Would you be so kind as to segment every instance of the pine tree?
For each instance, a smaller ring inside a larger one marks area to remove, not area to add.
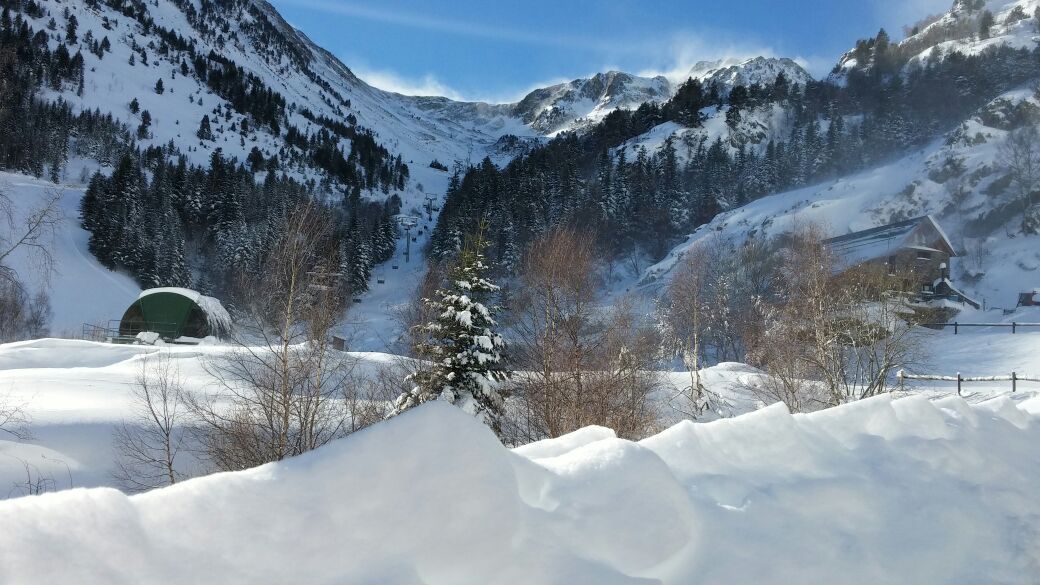
[[[164,93],[164,85],[162,80],[161,78],[156,81],[155,88],[154,87],[155,93],[160,94],[160,95]]]
[[[202,140],[212,141],[214,138],[211,128],[211,123],[208,114],[202,118],[197,134],[197,137]]]
[[[137,137],[142,140],[148,138],[151,121],[152,121],[150,113],[147,109],[141,112],[141,123],[137,130]]]
[[[78,39],[77,33],[78,22],[74,14],[70,16],[66,26],[66,43],[70,45],[76,44]]]
[[[988,9],[982,13],[979,22],[979,37],[982,39],[988,39],[990,36],[992,26],[996,23],[993,14]]]
[[[449,287],[436,292],[433,299],[423,299],[433,319],[418,328],[427,339],[417,347],[417,352],[431,367],[410,377],[415,386],[396,400],[394,412],[398,413],[423,403],[435,400],[445,400],[480,418],[498,433],[505,403],[493,384],[508,377],[509,373],[502,365],[505,344],[501,336],[493,330],[497,326],[493,316],[497,308],[486,304],[488,298],[500,289],[485,276],[489,268],[484,263],[484,250],[487,245],[484,234],[487,224],[483,222],[475,236],[470,238],[449,274]]]

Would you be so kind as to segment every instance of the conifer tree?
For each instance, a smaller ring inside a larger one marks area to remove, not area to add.
[[[979,22],[979,37],[982,39],[988,39],[991,33],[991,29],[995,22],[993,14],[988,9],[982,13]]]
[[[476,234],[468,240],[455,264],[449,272],[449,285],[423,301],[432,316],[431,321],[418,327],[425,340],[416,347],[418,355],[428,362],[430,367],[410,377],[415,386],[397,399],[394,412],[398,413],[423,403],[435,400],[444,400],[481,419],[498,433],[505,403],[494,384],[507,378],[509,373],[502,365],[505,342],[495,330],[494,314],[499,308],[487,304],[489,297],[500,289],[485,276],[489,268],[484,263],[486,221],[482,222]]]
[[[202,140],[207,140],[212,141],[214,137],[212,132],[210,119],[208,114],[203,116],[197,133],[197,137]]]

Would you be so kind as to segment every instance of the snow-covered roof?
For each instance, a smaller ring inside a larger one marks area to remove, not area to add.
[[[933,247],[921,245],[925,243],[914,239],[913,235],[925,224],[933,228],[952,256],[956,255],[955,250],[948,237],[932,216],[926,215],[886,225],[855,232],[825,240],[824,245],[836,255],[843,259],[850,266],[866,261],[883,257],[896,250],[908,248],[931,251],[940,251]]]
[[[139,295],[138,299],[155,294],[164,293],[170,293],[175,294],[189,298],[194,302],[197,302],[198,298],[202,296],[201,293],[190,289],[178,287],[160,287],[143,290]]]

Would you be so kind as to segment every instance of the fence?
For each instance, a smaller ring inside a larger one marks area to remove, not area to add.
[[[959,328],[964,327],[999,327],[1010,328],[1012,334],[1015,334],[1019,328],[1040,328],[1040,323],[1019,323],[1015,322],[1009,323],[964,323],[955,322],[951,323],[920,323],[921,326],[930,327],[953,327],[955,336],[959,332]]]
[[[1012,392],[1017,392],[1017,384],[1019,381],[1040,382],[1040,375],[1023,375],[1013,372],[1008,376],[995,376],[965,377],[958,373],[954,376],[931,374],[914,375],[905,373],[902,369],[897,374],[900,390],[904,390],[904,380],[917,380],[940,381],[956,382],[958,395],[962,395],[963,383],[980,382],[1011,381]]]
[[[137,334],[144,332],[155,332],[165,339],[172,339],[176,337],[177,325],[172,323],[148,322],[138,322],[122,323],[118,320],[113,320],[108,322],[107,326],[96,324],[84,323],[82,329],[82,338],[86,340],[114,343],[131,343],[135,341]]]

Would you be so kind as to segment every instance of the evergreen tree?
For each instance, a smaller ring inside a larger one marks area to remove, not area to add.
[[[69,16],[66,27],[66,43],[70,45],[76,44],[78,39],[77,32],[78,22],[74,14]]]
[[[988,9],[982,13],[979,22],[979,37],[982,39],[988,39],[991,33],[991,29],[995,23],[994,15]]]
[[[141,123],[137,130],[137,135],[138,139],[145,139],[149,137],[149,132],[151,121],[152,121],[150,113],[147,109],[141,112]]]
[[[212,141],[214,138],[211,128],[210,118],[209,118],[208,114],[203,116],[197,133],[197,137],[202,140]]]
[[[508,371],[504,369],[502,352],[505,345],[501,336],[495,332],[496,323],[493,316],[497,308],[486,304],[490,296],[500,289],[485,276],[488,270],[484,263],[486,221],[467,243],[449,274],[449,287],[436,292],[433,299],[423,299],[433,319],[419,328],[426,338],[417,349],[420,357],[428,361],[430,368],[411,377],[416,386],[398,398],[395,404],[395,413],[438,399],[447,401],[480,418],[498,433],[500,429],[500,420],[504,413],[504,400],[493,384],[508,378]]]

